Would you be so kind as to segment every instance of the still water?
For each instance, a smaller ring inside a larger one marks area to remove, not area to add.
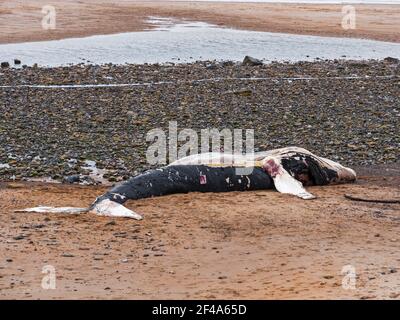
[[[245,55],[250,55],[267,61],[292,61],[322,59],[378,59],[390,56],[400,58],[400,44],[387,42],[358,39],[297,35],[239,30],[220,27],[202,22],[175,21],[167,18],[150,17],[149,22],[155,25],[155,29],[138,32],[94,36],[51,41],[0,45],[0,53],[1,61],[12,61],[16,58],[21,59],[23,64],[30,65],[36,63],[41,66],[57,66],[81,63],[103,64],[108,63],[122,64],[127,63],[142,63],[189,62],[199,60],[242,60]]]

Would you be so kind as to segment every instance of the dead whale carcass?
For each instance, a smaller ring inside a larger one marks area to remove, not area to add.
[[[280,192],[294,195],[304,199],[312,199],[316,197],[305,190],[303,186],[354,182],[357,174],[353,170],[328,159],[319,157],[304,149],[296,147],[288,147],[249,155],[236,155],[220,153],[209,153],[189,156],[178,160],[163,168],[151,170],[136,176],[121,184],[116,186],[100,197],[88,209],[76,208],[77,212],[88,211],[93,212],[99,215],[143,219],[140,215],[122,206],[126,201],[177,193],[200,192],[222,192],[260,190],[276,188]],[[62,208],[37,207],[21,210],[32,212],[62,212]],[[70,214],[72,208],[66,208]]]

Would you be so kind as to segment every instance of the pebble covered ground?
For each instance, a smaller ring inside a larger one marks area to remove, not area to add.
[[[399,162],[400,134],[400,63],[395,58],[381,61],[346,61],[342,60],[289,63],[275,63],[258,66],[243,66],[239,63],[206,61],[189,64],[139,65],[106,65],[100,66],[82,65],[54,68],[23,67],[18,69],[6,68],[0,69],[0,180],[48,177],[58,180],[77,174],[88,174],[87,160],[96,161],[97,168],[107,169],[105,177],[110,182],[119,181],[150,167],[146,160],[146,151],[151,143],[146,141],[146,133],[153,128],[163,128],[168,132],[168,121],[177,121],[178,131],[188,127],[199,131],[204,128],[231,129],[254,129],[256,151],[295,145],[306,148],[318,154],[349,165],[364,166]],[[129,86],[69,88],[61,87],[23,87],[29,84],[54,85],[79,84],[123,84],[128,83],[154,83],[149,85]],[[253,77],[266,79],[251,80],[233,79]],[[298,78],[313,77],[306,80]]]

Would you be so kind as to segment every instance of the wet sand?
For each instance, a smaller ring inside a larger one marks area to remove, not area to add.
[[[400,297],[399,244],[400,204],[377,204],[354,202],[343,198],[344,193],[373,198],[400,198],[400,175],[398,166],[387,171],[366,169],[356,184],[308,188],[319,198],[311,201],[305,201],[270,190],[266,191],[211,194],[190,193],[128,202],[128,207],[142,213],[146,219],[139,221],[115,219],[91,215],[67,216],[39,214],[13,213],[14,209],[43,204],[62,206],[86,206],[105,188],[60,185],[15,183],[0,183],[0,298],[42,299],[47,298],[70,299],[97,298],[132,299],[185,299],[189,298],[226,299],[301,299],[340,299],[344,298],[367,299],[394,299]],[[56,270],[56,290],[45,290],[41,287],[42,267],[52,265]],[[342,285],[344,275],[340,273],[344,265],[354,265],[357,275],[356,290],[345,290]]]
[[[154,1],[144,2],[128,0],[122,1],[101,0],[72,1],[51,1],[57,12],[57,28],[53,30],[43,30],[41,26],[43,15],[41,11],[42,7],[49,4],[47,0],[5,0],[0,3],[0,43],[9,43],[58,39],[125,32],[140,31],[155,27],[145,21],[150,16],[171,17],[182,19],[207,22],[223,26],[250,30],[326,36],[333,36],[363,38],[399,42],[400,38],[399,5],[354,5],[357,11],[357,29],[344,31],[341,26],[342,16],[342,5],[288,4],[246,3],[176,2]]]

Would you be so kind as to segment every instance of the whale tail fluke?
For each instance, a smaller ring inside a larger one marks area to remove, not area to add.
[[[63,214],[78,215],[84,213],[93,213],[100,216],[133,218],[132,219],[140,220],[144,218],[135,212],[131,210],[116,202],[110,201],[109,199],[105,199],[88,208],[64,207],[57,207],[41,206],[15,210],[14,212],[40,213],[50,213]]]
[[[144,218],[143,217],[137,213],[123,206],[123,205],[108,199],[104,199],[98,202],[96,201],[89,210],[89,211],[101,216],[118,217],[133,218],[131,219],[141,220]]]

